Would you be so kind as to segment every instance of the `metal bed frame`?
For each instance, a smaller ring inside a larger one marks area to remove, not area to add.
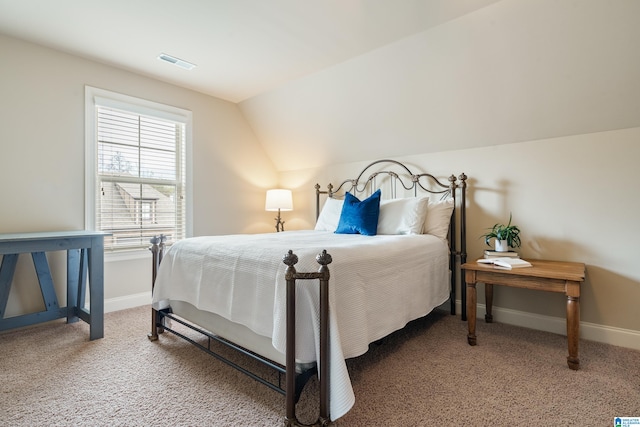
[[[151,333],[147,337],[153,341],[158,340],[158,334],[167,331],[176,335],[269,388],[286,396],[286,415],[284,419],[284,426],[304,426],[311,425],[326,426],[333,425],[329,411],[329,369],[328,344],[329,322],[328,318],[329,272],[328,265],[332,261],[331,256],[324,251],[315,258],[320,266],[318,272],[296,272],[295,265],[299,259],[291,250],[282,259],[287,266],[285,277],[287,285],[286,308],[286,366],[281,365],[182,319],[171,312],[171,308],[160,310],[152,309]],[[365,167],[357,178],[345,180],[335,188],[330,183],[325,191],[320,190],[320,186],[316,183],[316,219],[320,213],[320,196],[337,197],[347,192],[354,194],[372,193],[378,186],[376,181],[390,179],[392,198],[397,197],[397,185],[417,196],[419,190],[438,195],[443,199],[451,196],[454,200],[454,209],[449,226],[448,241],[450,250],[449,263],[451,273],[450,304],[451,315],[455,315],[456,277],[460,277],[462,308],[462,320],[466,320],[466,297],[464,277],[456,266],[466,263],[466,176],[463,172],[457,179],[453,174],[448,179],[448,186],[429,173],[413,174],[404,163],[393,160],[378,160]],[[320,359],[314,367],[296,373],[295,352],[295,296],[296,280],[319,280],[320,310]],[[320,396],[320,415],[313,424],[302,424],[296,419],[295,408],[307,380],[318,373]],[[214,351],[211,347],[212,342],[217,342],[267,366],[277,373],[277,382],[269,381]],[[165,249],[165,237],[161,235],[151,238],[152,266],[152,290]],[[170,319],[207,338],[207,346],[203,345],[168,325],[165,319]],[[385,169],[373,170],[377,165],[399,169],[400,173]],[[460,226],[456,228],[456,213],[459,209]],[[282,386],[282,375],[285,375],[285,387]],[[460,189],[459,203],[455,196]],[[371,170],[370,174],[364,178],[366,172]]]
[[[327,265],[332,262],[331,256],[324,250],[316,258],[320,268],[316,273],[298,272],[294,269],[299,258],[290,250],[283,258],[283,262],[288,266],[285,272],[286,288],[286,365],[283,366],[180,318],[172,313],[170,308],[162,310],[152,309],[152,331],[147,337],[152,341],[157,341],[160,333],[167,331],[181,338],[226,364],[275,391],[285,395],[286,407],[285,426],[306,426],[296,418],[295,408],[305,385],[312,376],[318,374],[320,393],[320,415],[313,425],[326,426],[333,425],[329,414],[329,344],[328,313],[329,279],[330,275]],[[296,280],[319,280],[320,304],[320,355],[318,365],[296,373],[295,350],[295,320]],[[216,342],[234,350],[274,370],[278,375],[277,385],[269,381],[215,351],[211,347],[212,342]],[[153,284],[164,252],[164,235],[152,237],[150,250],[153,254]],[[203,345],[169,325],[165,319],[169,319],[207,338],[207,346]],[[284,374],[286,388],[282,386],[282,374]],[[289,394],[287,390],[294,390]]]
[[[420,190],[426,193],[439,195],[442,200],[451,197],[454,201],[454,208],[449,225],[448,240],[450,251],[451,286],[450,290],[451,310],[452,315],[456,314],[455,305],[457,275],[461,282],[461,318],[466,321],[466,287],[464,283],[464,276],[456,266],[456,262],[459,258],[459,265],[465,264],[467,258],[466,245],[466,198],[467,176],[462,172],[457,178],[453,174],[448,177],[448,184],[443,183],[433,175],[428,173],[415,174],[404,164],[396,160],[384,159],[372,162],[363,169],[356,179],[346,179],[335,188],[332,184],[328,184],[326,192],[321,190],[319,184],[315,184],[316,194],[316,219],[320,213],[320,195],[324,194],[331,197],[349,192],[355,195],[361,194],[370,195],[378,188],[378,181],[388,178],[390,182],[391,198],[397,198],[398,185],[407,191],[413,192],[413,196],[418,196]],[[460,229],[456,228],[456,213],[459,209]],[[386,168],[395,166],[402,174]],[[375,165],[383,165],[384,169],[374,170]],[[459,205],[457,198],[457,189],[459,189]]]

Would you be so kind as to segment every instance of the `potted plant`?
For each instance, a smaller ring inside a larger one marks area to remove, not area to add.
[[[495,239],[495,250],[499,252],[505,252],[509,251],[509,247],[514,248],[520,247],[521,243],[520,236],[519,238],[520,231],[519,227],[511,224],[512,218],[511,214],[507,225],[501,224],[496,224],[488,230],[489,231],[481,236],[485,238],[485,243],[490,246],[491,239]]]

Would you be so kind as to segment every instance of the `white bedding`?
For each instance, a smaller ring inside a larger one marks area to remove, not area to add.
[[[344,359],[364,354],[370,343],[403,327],[410,321],[425,315],[449,298],[450,278],[447,243],[432,235],[380,235],[376,236],[346,235],[323,231],[289,231],[269,234],[198,237],[179,241],[168,249],[160,266],[154,287],[153,302],[157,306],[168,300],[186,301],[201,310],[209,311],[247,327],[257,334],[270,338],[274,347],[284,354],[286,341],[285,287],[283,257],[290,248],[298,257],[297,272],[317,271],[316,255],[325,248],[334,260],[330,265],[330,335],[331,371],[330,409],[332,420],[341,417],[353,406],[355,401]],[[296,358],[301,362],[316,361],[319,331],[317,281],[298,281],[297,307]]]

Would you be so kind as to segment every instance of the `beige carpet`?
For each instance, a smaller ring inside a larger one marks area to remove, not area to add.
[[[566,339],[562,336],[499,324],[478,323],[478,347],[469,347],[466,342],[466,322],[444,313],[434,313],[373,347],[365,356],[348,361],[356,396],[356,406],[337,422],[339,426],[612,426],[615,416],[640,416],[640,352],[581,340],[580,347],[581,371],[572,371],[566,367]],[[105,339],[88,342],[88,325],[82,322],[69,325],[59,321],[0,334],[0,423],[5,426],[281,426],[284,412],[284,397],[246,377],[172,335],[165,334],[154,344],[146,339],[150,315],[147,306],[105,315]],[[302,421],[309,421],[316,412],[316,382],[312,381],[304,391],[298,414]]]

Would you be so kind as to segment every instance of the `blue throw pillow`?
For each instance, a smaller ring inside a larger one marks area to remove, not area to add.
[[[338,225],[335,233],[340,234],[359,234],[372,236],[377,234],[377,228],[379,216],[379,210],[381,193],[379,189],[365,200],[361,201],[350,193],[346,193]]]

